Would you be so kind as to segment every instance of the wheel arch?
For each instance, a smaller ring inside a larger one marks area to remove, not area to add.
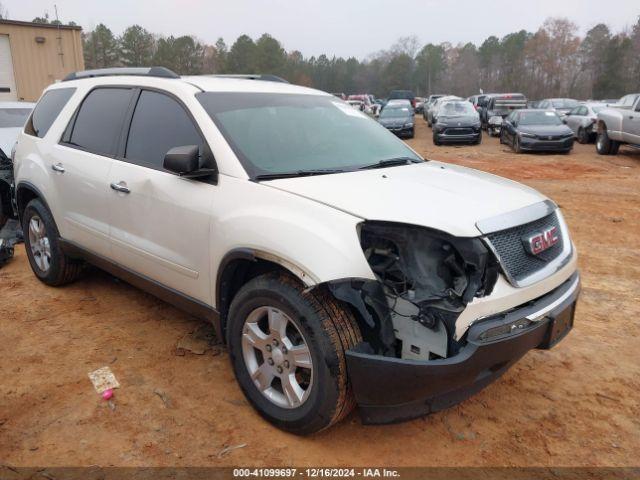
[[[219,313],[220,325],[220,331],[225,339],[227,316],[231,302],[241,287],[256,276],[275,271],[281,271],[297,279],[308,288],[315,286],[318,282],[311,274],[293,263],[279,256],[263,251],[251,248],[236,248],[227,253],[223,258],[219,265],[216,276],[215,293],[216,309]]]
[[[27,204],[32,200],[36,198],[41,200],[47,209],[51,212],[51,210],[47,202],[45,197],[37,187],[29,182],[23,181],[16,186],[16,204],[18,212],[18,220],[21,224],[23,215]]]

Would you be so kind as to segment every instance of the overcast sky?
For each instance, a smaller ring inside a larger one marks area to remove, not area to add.
[[[479,45],[489,34],[500,36],[523,29],[535,32],[548,16],[566,16],[579,25],[582,34],[599,22],[605,22],[615,31],[632,26],[640,13],[640,0],[465,0],[174,0],[0,0],[12,19],[29,21],[45,12],[54,18],[54,3],[58,6],[60,20],[74,21],[89,31],[99,23],[104,23],[118,35],[128,26],[137,23],[154,33],[179,35],[192,34],[208,44],[222,36],[230,46],[240,34],[247,34],[254,39],[267,32],[282,42],[286,50],[298,49],[306,56],[322,54],[363,57],[392,45],[398,37],[416,34],[422,43],[450,41],[454,43],[471,41]]]

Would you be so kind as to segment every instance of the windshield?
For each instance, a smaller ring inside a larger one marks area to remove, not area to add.
[[[9,109],[0,109],[0,128],[16,128],[23,127],[32,109],[14,108]]]
[[[385,107],[382,111],[379,118],[394,118],[407,117],[411,115],[408,107]]]
[[[562,123],[558,116],[554,112],[536,111],[529,112],[520,112],[519,125],[547,125],[551,126],[556,125],[561,125]]]
[[[477,114],[472,104],[466,101],[457,101],[455,102],[447,102],[442,105],[439,115],[442,117],[455,116],[465,116]]]
[[[591,109],[593,112],[597,114],[598,113],[605,108],[607,108],[606,105],[602,105],[600,106],[592,106]]]
[[[383,160],[404,157],[417,161],[422,160],[400,140],[377,122],[334,97],[321,95],[232,92],[202,92],[196,96],[238,157],[249,176],[297,172],[307,170],[351,170]]]
[[[574,108],[579,105],[579,102],[575,100],[569,99],[559,99],[555,100],[552,100],[551,102],[554,108],[567,109]]]

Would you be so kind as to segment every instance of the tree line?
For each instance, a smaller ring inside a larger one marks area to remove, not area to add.
[[[640,16],[632,28],[619,32],[612,32],[606,24],[596,24],[581,38],[576,24],[565,18],[548,18],[536,32],[520,31],[511,33],[501,38],[490,36],[478,46],[473,43],[457,44],[446,43],[420,45],[416,36],[403,37],[388,49],[374,53],[364,60],[323,55],[306,57],[298,50],[286,51],[278,40],[266,33],[254,40],[247,35],[240,35],[229,48],[221,37],[211,46],[190,35],[177,37],[156,35],[139,25],[130,26],[118,36],[102,23],[83,34],[85,64],[87,69],[120,66],[164,66],[180,74],[267,73],[281,76],[293,83],[312,87],[331,92],[368,93],[384,98],[391,89],[413,89],[419,96],[434,93],[452,93],[462,96],[483,92],[523,92],[531,99],[548,97],[599,98],[616,98],[630,92],[640,91]]]

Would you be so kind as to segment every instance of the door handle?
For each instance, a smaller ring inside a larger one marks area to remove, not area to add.
[[[128,194],[130,191],[125,182],[123,181],[122,181],[118,183],[111,183],[110,185],[111,189],[112,189],[119,192]]]
[[[56,172],[63,173],[65,172],[65,169],[61,163],[58,163],[51,165],[51,169]]]

